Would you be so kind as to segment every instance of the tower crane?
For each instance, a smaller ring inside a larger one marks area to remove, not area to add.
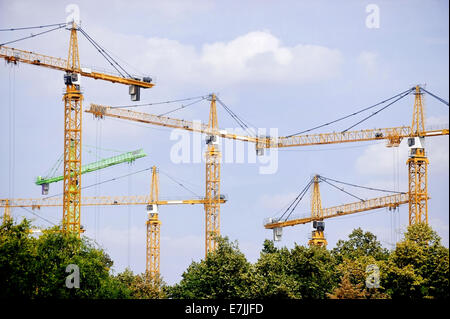
[[[189,121],[128,110],[95,104],[91,104],[90,109],[85,111],[99,117],[110,117],[130,120],[150,124],[180,129],[207,134],[207,135],[255,143],[257,154],[261,154],[262,150],[268,148],[280,148],[310,146],[356,142],[383,140],[387,141],[386,147],[398,147],[403,139],[407,138],[410,151],[407,163],[409,180],[409,224],[424,222],[428,224],[428,214],[427,171],[428,159],[425,154],[424,141],[426,137],[449,135],[449,128],[426,130],[423,109],[423,96],[424,92],[436,97],[418,85],[416,86],[400,94],[400,99],[413,92],[415,96],[411,126],[404,126],[365,130],[310,134],[297,134],[281,137],[257,137],[233,134],[217,128],[213,130],[208,124],[200,124]],[[448,103],[439,98],[440,102]],[[211,113],[213,109],[211,104]]]
[[[326,208],[322,208],[321,196],[320,194],[319,183],[323,178],[319,175],[315,175],[303,191],[304,194],[312,184],[311,199],[311,213],[309,217],[297,218],[289,219],[289,215],[285,220],[272,218],[268,218],[264,225],[265,229],[273,229],[273,237],[275,241],[281,240],[282,234],[282,228],[289,226],[293,226],[313,222],[313,229],[309,245],[320,246],[326,246],[327,242],[324,233],[325,226],[324,219],[333,218],[381,208],[385,207],[390,210],[396,208],[400,205],[409,203],[409,193],[397,193],[392,195],[374,198]]]
[[[139,94],[140,88],[150,88],[154,86],[149,77],[139,78],[127,78],[105,73],[96,72],[81,66],[80,62],[77,33],[78,30],[85,33],[74,20],[67,23],[67,27],[70,31],[69,47],[67,60],[4,46],[0,46],[0,57],[8,63],[16,64],[20,62],[57,70],[65,72],[64,79],[66,90],[63,97],[64,105],[64,140],[63,217],[62,228],[63,232],[68,232],[80,235],[81,225],[80,209],[81,201],[81,157],[82,135],[82,108],[83,94],[80,89],[80,81],[82,76],[106,81],[128,85],[132,100],[139,100]]]
[[[87,164],[82,166],[81,170],[81,174],[95,171],[112,166],[126,162],[131,163],[138,159],[146,156],[142,149],[129,152],[103,159],[102,160]],[[38,176],[34,184],[42,186],[42,195],[47,195],[49,188],[49,184],[63,180],[64,176],[48,176],[44,177]]]
[[[189,205],[200,204],[207,205],[211,200],[206,198],[198,199],[174,200],[159,200],[159,176],[156,166],[153,166],[150,193],[149,195],[133,196],[107,196],[81,197],[81,206],[110,206],[141,205],[146,206],[148,217],[146,222],[147,228],[146,251],[146,273],[149,278],[158,278],[160,271],[160,230],[161,222],[158,216],[159,211],[158,207],[168,205]],[[10,219],[10,209],[13,207],[28,207],[34,210],[43,207],[59,207],[63,206],[63,197],[55,197],[31,198],[0,199],[0,208],[4,208],[3,221]],[[220,205],[227,202],[226,198],[222,195],[218,200]]]
[[[219,142],[218,137],[225,133],[219,130],[216,105],[216,94],[209,95],[210,105],[209,120],[207,125],[202,127],[201,132],[207,134],[206,142],[207,148],[205,155],[206,161],[206,183],[204,209],[205,209],[205,256],[210,252],[217,248],[217,243],[216,238],[220,233],[220,204],[225,196],[220,194],[220,169],[221,153],[218,147]],[[128,113],[132,116],[124,116],[120,115],[114,116],[119,118],[134,121],[170,127],[187,129],[191,131],[197,131],[196,125],[192,122],[150,115],[151,120],[146,120],[147,114],[125,110],[116,109],[119,114]],[[110,115],[107,111],[106,107],[99,105],[91,104],[91,108],[85,112],[91,113],[96,117],[102,118]],[[239,137],[236,135],[226,135],[228,136]],[[156,221],[153,227],[157,227]]]

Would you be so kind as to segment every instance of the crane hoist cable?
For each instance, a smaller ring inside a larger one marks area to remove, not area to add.
[[[7,41],[9,42],[0,43],[0,47],[1,46],[13,43],[24,40],[41,35],[57,30],[65,27],[67,25],[65,24],[63,25],[61,25],[52,29],[41,32],[24,37],[15,40]]]
[[[339,118],[335,120],[322,124],[306,130],[289,135],[286,137],[291,137],[297,135],[298,135],[312,131],[335,123],[351,117],[368,110],[385,103],[397,97],[401,96],[406,93],[410,93],[415,88],[411,88],[407,90],[406,90],[391,97],[375,104],[368,107],[366,107],[360,110],[355,112]]]

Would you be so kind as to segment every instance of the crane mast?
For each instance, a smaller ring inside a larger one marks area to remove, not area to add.
[[[71,30],[67,68],[73,71],[68,72],[64,75],[64,79],[66,86],[66,91],[63,98],[65,110],[64,113],[64,139],[63,204],[62,232],[74,233],[79,236],[81,231],[80,211],[81,197],[81,165],[82,127],[82,105],[83,95],[80,89],[80,75],[77,71],[80,67],[76,24],[73,21]]]
[[[161,222],[158,216],[158,207],[157,203],[159,198],[159,180],[157,170],[154,165],[152,168],[152,176],[150,194],[150,198],[147,207],[148,215],[148,219],[146,223],[147,227],[146,257],[146,274],[148,278],[155,279],[159,276],[160,270],[160,232]]]
[[[208,135],[206,139],[207,148],[205,156],[206,160],[206,190],[205,199],[206,201],[204,206],[205,210],[205,257],[210,252],[214,251],[217,247],[216,237],[220,235],[220,169],[221,153],[218,148],[219,138],[217,134],[213,135]],[[215,94],[212,94],[208,126],[211,132],[216,133],[218,130],[218,123],[216,107],[216,98]]]
[[[321,198],[319,186],[319,176],[315,174],[313,181],[313,187],[311,195],[311,217],[314,219],[313,224],[313,228],[316,229],[312,231],[312,235],[310,240],[308,244],[318,246],[326,246],[327,242],[324,235],[324,229],[323,214]]]
[[[427,177],[429,161],[425,153],[424,136],[424,111],[423,94],[421,91],[419,86],[416,86],[415,93],[415,98],[412,123],[412,128],[414,136],[408,139],[409,153],[409,157],[407,161],[408,170],[409,192],[409,225],[420,223],[428,224],[428,179]]]

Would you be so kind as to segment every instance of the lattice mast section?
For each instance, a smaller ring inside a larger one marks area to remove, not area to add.
[[[161,222],[158,215],[158,207],[157,203],[159,199],[159,181],[158,172],[156,166],[152,166],[152,177],[150,193],[150,199],[147,208],[148,213],[147,228],[146,262],[146,273],[149,278],[154,280],[158,278],[160,273],[160,232]]]
[[[424,116],[424,103],[423,94],[421,91],[419,86],[416,86],[412,125],[413,137],[408,140],[408,144],[410,148],[409,157],[407,161],[408,168],[409,190],[409,225],[420,223],[428,223],[428,208],[427,169],[429,162],[428,158],[426,156],[424,144],[425,121]]]
[[[309,245],[320,246],[326,246],[327,242],[324,235],[324,231],[323,212],[319,184],[319,176],[315,175],[313,179],[313,186],[311,194],[311,217],[313,221],[313,227],[316,229],[312,231],[311,238],[308,243]]]
[[[218,147],[218,142],[219,136],[216,134],[212,135],[208,135],[206,142],[207,144],[207,148],[205,156],[206,160],[206,179],[205,214],[205,256],[210,252],[214,251],[217,247],[216,237],[220,235],[220,169],[221,153]],[[211,101],[208,128],[214,133],[218,132],[218,123],[216,105],[216,98],[215,94],[211,94]]]
[[[72,71],[65,74],[66,91],[63,98],[65,110],[64,117],[64,164],[63,201],[63,212],[62,231],[66,233],[73,233],[80,236],[81,230],[80,218],[81,188],[81,158],[82,136],[82,104],[83,96],[80,90],[80,73],[80,65],[77,36],[77,28],[76,23],[72,22],[67,68]]]

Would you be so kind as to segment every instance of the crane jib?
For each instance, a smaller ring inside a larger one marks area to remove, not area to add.
[[[150,88],[154,86],[150,78],[145,77],[141,79],[133,78],[126,78],[110,74],[92,71],[88,68],[81,67],[81,69],[72,69],[67,67],[67,61],[66,59],[54,57],[28,51],[21,50],[4,46],[0,46],[0,58],[4,58],[6,62],[16,64],[20,62],[44,67],[71,73],[78,73],[85,77],[104,80],[106,81],[128,85],[134,85],[143,88]]]

